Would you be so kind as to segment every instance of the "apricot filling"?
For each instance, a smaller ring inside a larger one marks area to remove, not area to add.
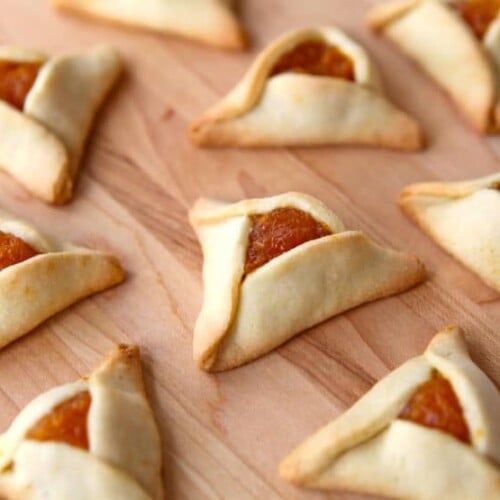
[[[87,429],[87,418],[91,403],[91,397],[89,391],[84,391],[54,407],[50,413],[39,420],[29,431],[26,437],[33,440],[46,442],[49,441],[61,442],[87,450],[89,449]]]
[[[0,61],[0,99],[6,102],[19,110],[23,110],[26,97],[31,89],[35,81],[41,67],[41,63],[27,62],[12,62]]]
[[[455,9],[462,18],[470,27],[478,39],[482,40],[492,22],[493,22],[499,13],[500,9],[500,0],[457,0],[450,4],[453,9]]]
[[[418,388],[400,414],[399,419],[408,420],[424,426],[440,430],[452,435],[461,441],[468,444],[471,443],[469,430],[463,414],[461,406],[450,382],[437,372],[434,372],[432,378],[423,384]]]
[[[249,274],[278,256],[306,242],[332,234],[327,226],[316,221],[312,216],[305,212],[294,208],[278,208],[268,213],[252,215],[250,232],[245,265],[245,275]]]
[[[19,263],[37,255],[39,252],[30,245],[21,239],[9,233],[0,232],[0,270]]]
[[[298,45],[292,50],[284,54],[275,65],[271,71],[270,76],[274,76],[282,73],[289,72],[308,74],[315,76],[323,76],[340,78],[353,81],[355,78],[353,61],[345,54],[335,46],[330,46],[323,42],[319,41],[307,41]]]

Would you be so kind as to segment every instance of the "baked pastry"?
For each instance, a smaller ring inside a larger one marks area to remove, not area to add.
[[[459,500],[500,499],[500,396],[494,385],[470,358],[460,328],[450,327],[434,337],[423,355],[410,360],[381,380],[347,412],[312,436],[290,454],[280,465],[280,473],[283,478],[302,486],[323,489],[343,489],[403,499],[422,500]]]
[[[67,243],[61,244],[50,240],[31,225],[4,212],[0,212],[0,348],[22,336],[53,315],[81,299],[122,282],[124,278],[124,272],[117,259],[109,254],[75,246]]]
[[[242,50],[246,47],[246,37],[243,30],[230,6],[231,0],[142,0],[141,3],[128,0],[51,0],[54,6],[70,12],[124,25],[166,34],[175,34],[221,48]]]
[[[471,181],[443,183],[438,182],[409,185],[399,196],[399,204],[405,213],[447,251],[480,276],[486,284],[500,292],[500,173]]]
[[[32,193],[49,203],[64,203],[71,199],[75,180],[86,140],[98,109],[119,75],[121,65],[117,53],[112,48],[101,46],[79,54],[58,56],[50,58],[38,52],[17,47],[0,46],[0,167],[12,175]]]
[[[242,80],[232,92],[191,126],[190,136],[192,141],[201,146],[268,146],[344,144],[354,144],[378,146],[404,150],[417,150],[423,145],[419,126],[415,120],[391,104],[384,94],[377,68],[367,52],[340,30],[332,28],[297,30],[285,35],[273,43],[260,55]]]
[[[500,126],[500,20],[499,16],[500,4],[499,0],[398,0],[393,2],[376,6],[369,16],[369,23],[373,29],[384,34],[404,52],[416,61],[451,97],[477,130],[484,132],[498,131]]]
[[[90,377],[57,387],[39,396],[24,408],[6,432],[0,436],[0,497],[7,500],[58,500],[74,498],[80,500],[110,499],[137,500],[163,500],[163,490],[161,476],[161,450],[159,434],[145,391],[139,351],[138,347],[120,345]]]
[[[262,356],[304,330],[346,310],[367,302],[403,291],[423,281],[426,276],[424,267],[418,259],[377,245],[360,231],[346,231],[340,219],[317,199],[301,193],[288,193],[268,198],[244,200],[233,205],[205,199],[198,200],[190,213],[190,221],[201,243],[204,259],[203,271],[204,291],[204,302],[194,330],[194,357],[200,367],[206,370],[217,371],[233,368]]]

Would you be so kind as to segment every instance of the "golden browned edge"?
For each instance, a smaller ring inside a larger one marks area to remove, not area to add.
[[[113,267],[113,272],[108,281],[109,285],[105,288],[102,291],[122,283],[126,277],[126,273],[119,259],[115,255],[108,253],[103,253],[107,258],[109,262]]]
[[[407,199],[417,196],[425,196],[445,198],[452,200],[467,196],[481,189],[500,189],[500,181],[491,181],[486,184],[485,180],[496,176],[496,174],[491,174],[493,175],[465,181],[447,182],[434,181],[414,183],[406,186],[400,193],[398,203],[405,203]]]
[[[114,350],[109,353],[108,355],[95,371],[107,371],[121,365],[125,367],[128,371],[132,372],[140,387],[141,391],[144,395],[146,394],[144,378],[142,367],[140,349],[137,345],[120,343],[116,346]]]
[[[219,117],[214,117],[203,115],[189,125],[188,134],[189,139],[192,144],[201,147],[210,148],[214,149],[220,147],[231,145],[231,142],[226,139],[219,134],[212,134],[212,127],[223,120]],[[231,147],[237,147],[233,143]]]
[[[448,196],[447,190],[443,187],[442,183],[428,182],[430,183],[418,183],[409,185],[403,188],[398,197],[398,204],[404,203],[407,199],[412,197],[416,195],[420,195],[425,196],[425,195],[434,196]]]
[[[108,356],[104,362],[103,361],[103,366],[111,366],[117,363],[122,363],[126,364],[133,363],[140,361],[140,349],[137,345],[131,344],[120,343],[116,347]]]
[[[60,180],[60,182],[56,185],[54,189],[54,193],[52,199],[48,199],[44,201],[46,201],[54,205],[63,205],[71,201],[73,196],[73,192],[74,184],[73,180],[68,172],[68,176]]]
[[[500,131],[500,129],[496,122],[495,110],[496,106],[495,102],[497,97],[497,92],[495,86],[496,76],[493,69],[491,60],[478,42],[477,47],[477,55],[482,61],[484,65],[488,67],[491,75],[488,85],[490,92],[490,102],[488,106],[483,108],[478,105],[474,111],[475,112],[465,113],[463,112],[461,106],[458,106],[458,110],[467,122],[471,124],[473,129],[480,134],[485,135],[497,135]],[[445,93],[454,104],[456,102],[446,91]]]
[[[46,193],[37,192],[23,180],[3,166],[0,168],[7,175],[11,177],[31,195],[39,199],[48,204],[59,205],[65,204],[72,199],[74,183],[69,167],[69,158],[68,151],[61,139],[44,124],[32,118],[23,111],[18,112],[23,115],[23,119],[29,120],[31,125],[44,133],[49,140],[53,140],[59,149],[60,163],[64,165],[64,168],[57,179],[51,183],[49,188]]]
[[[218,48],[237,51],[246,51],[249,47],[249,38],[247,32],[235,18],[233,32],[230,37],[222,36],[218,39],[212,38],[205,38],[184,34],[178,34],[174,32],[169,32],[168,36],[187,39],[200,43],[214,46]],[[166,32],[145,27],[118,20],[106,18],[89,12],[83,12],[77,8],[74,8],[64,2],[64,0],[50,0],[52,5],[56,8],[78,17],[94,20],[103,24],[118,26],[123,28],[145,32],[150,32],[167,35]]]
[[[400,0],[385,3],[378,5],[371,9],[367,16],[366,21],[367,25],[374,31],[380,31],[389,23],[404,15],[411,9],[421,3],[421,0]]]
[[[189,128],[189,139],[195,146],[211,149],[222,148],[227,147],[239,149],[244,148],[251,148],[258,149],[282,147],[292,148],[296,147],[315,148],[323,145],[312,141],[306,142],[304,141],[299,144],[290,144],[288,141],[266,140],[257,141],[248,134],[244,135],[241,141],[235,141],[233,136],[229,137],[219,131],[214,131],[212,127],[223,120],[219,117],[215,118],[208,116],[202,116],[199,120],[195,121]],[[389,145],[381,141],[374,141],[371,143],[359,144],[354,141],[337,144],[337,146],[356,146],[358,147],[388,149],[397,151],[416,152],[425,149],[427,143],[424,132],[415,120],[416,126],[413,134],[408,133],[405,139],[400,142],[397,147],[395,144]]]
[[[397,203],[399,207],[406,216],[414,223],[423,229],[425,229],[420,223],[417,216],[416,217],[416,212],[408,201],[415,196],[417,192],[413,184],[404,188],[398,196]],[[439,191],[437,188],[434,195],[439,196]]]

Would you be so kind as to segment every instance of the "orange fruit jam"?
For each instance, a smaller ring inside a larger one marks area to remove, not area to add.
[[[404,420],[408,420],[421,425],[443,431],[452,435],[464,443],[471,444],[470,435],[468,427],[463,415],[463,411],[451,384],[439,373],[435,372],[430,380],[421,385],[413,395],[398,417]]]
[[[14,235],[8,233],[0,232],[0,270],[21,262],[37,255],[39,252],[30,245]]]
[[[310,215],[300,210],[293,208],[278,208],[268,213],[251,216],[251,227],[245,265],[245,275],[249,274],[266,263],[284,253],[306,242],[332,234],[326,225],[319,223]]]
[[[482,39],[486,33],[490,25],[497,16],[500,10],[500,0],[458,0],[450,4],[459,14],[462,18],[471,28],[477,38]]]
[[[33,440],[40,441],[52,441],[61,442],[87,450],[89,449],[87,429],[87,418],[91,403],[91,397],[89,391],[84,391],[56,406],[52,410],[49,414],[41,418],[29,431],[26,437]]]
[[[33,85],[38,74],[41,64],[29,62],[10,62],[0,61],[0,99],[8,103],[19,110],[23,110],[26,97]]]
[[[323,76],[341,78],[348,80],[354,81],[355,77],[354,70],[354,65],[351,59],[336,47],[327,45],[328,44],[318,41],[307,41],[298,45],[292,50],[284,54],[275,65],[271,71],[270,76],[274,76],[282,73],[289,72],[308,74],[315,76]]]

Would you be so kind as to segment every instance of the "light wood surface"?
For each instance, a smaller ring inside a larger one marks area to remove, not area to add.
[[[161,429],[165,458],[164,477],[169,499],[326,498],[360,498],[308,492],[292,487],[278,478],[277,465],[290,449],[348,407],[376,381],[405,360],[422,352],[433,333],[452,322],[464,326],[473,357],[498,385],[500,381],[500,296],[440,249],[401,214],[394,201],[402,187],[411,182],[430,180],[459,180],[497,171],[500,139],[480,137],[472,131],[437,87],[391,46],[367,32],[362,21],[373,0],[243,0],[240,11],[251,36],[253,50],[247,54],[227,53],[180,40],[129,31],[55,13],[44,0],[1,0],[0,43],[19,44],[56,52],[84,47],[97,42],[110,42],[121,50],[128,70],[100,116],[72,205],[53,209],[35,200],[5,174],[0,176],[0,205],[33,221],[53,236],[116,252],[129,272],[126,283],[67,310],[0,353],[0,429],[5,429],[20,408],[41,392],[90,371],[116,342],[136,342],[142,347],[149,391]],[[218,375],[202,374],[192,362],[192,328],[202,300],[200,249],[187,222],[186,211],[201,194],[228,200],[273,194],[290,190],[307,192],[326,202],[350,227],[362,229],[381,242],[419,255],[431,271],[431,280],[412,291],[356,309],[308,331],[270,355],[241,369]],[[366,44],[382,68],[390,97],[423,122],[430,146],[424,153],[412,155],[358,148],[334,148],[263,151],[199,150],[187,143],[186,130],[189,123],[235,84],[259,49],[288,29],[335,22]]]

